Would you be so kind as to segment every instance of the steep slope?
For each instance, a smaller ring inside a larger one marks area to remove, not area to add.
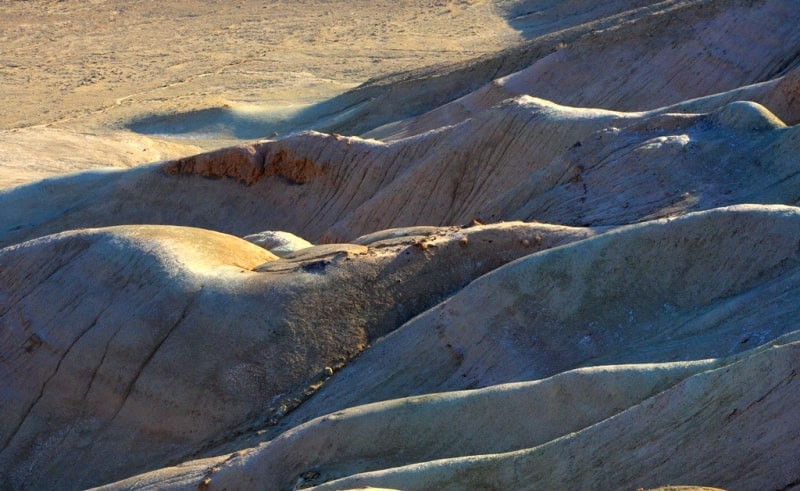
[[[566,372],[544,380],[498,385],[474,391],[456,391],[400,399],[351,408],[315,419],[286,432],[264,445],[211,461],[199,461],[137,477],[106,487],[113,490],[123,486],[135,489],[191,488],[210,475],[214,487],[285,489],[342,476],[414,463],[493,451],[497,453],[534,446],[598,422],[659,392],[685,377],[713,366],[711,361],[702,362],[590,368]]]
[[[602,108],[623,111],[649,110],[782,77],[800,64],[797,52],[800,34],[796,28],[800,15],[795,5],[779,0],[771,0],[754,3],[735,0],[710,2],[694,1],[665,1],[637,10],[633,8],[630,16],[612,17],[615,22],[594,28],[575,39],[567,33],[553,52],[532,60],[519,70],[495,79],[481,88],[447,104],[436,107],[424,114],[366,132],[365,136],[386,139],[397,139],[462,121],[506,99],[527,94],[564,105]],[[574,2],[564,2],[564,8],[580,11]]]
[[[314,242],[343,242],[380,229],[420,225],[464,224],[475,218],[485,222],[519,219],[576,225],[616,225],[743,202],[793,204],[797,201],[797,155],[800,144],[797,127],[787,127],[761,105],[736,101],[708,114],[622,113],[560,106],[538,99],[520,96],[461,124],[392,143],[308,132],[276,141],[266,141],[220,150],[167,163],[123,172],[66,177],[0,192],[0,244],[8,244],[69,229],[139,223],[172,224],[200,227],[243,236],[266,230],[286,230]]]
[[[793,464],[799,443],[779,436],[798,427],[789,409],[800,394],[795,379],[798,362],[797,324],[800,271],[800,209],[746,206],[715,210],[623,228],[579,242],[527,256],[481,277],[448,299],[389,334],[331,378],[312,397],[261,438],[270,442],[215,459],[203,460],[124,481],[108,489],[190,489],[207,479],[208,488],[289,489],[295,484],[316,484],[356,473],[356,477],[330,482],[330,489],[350,489],[366,485],[399,489],[482,488],[533,488],[558,486],[620,488],[676,482],[721,484],[735,489],[781,487],[797,478]],[[734,439],[750,446],[743,453]],[[484,386],[478,391],[452,392]]]
[[[367,238],[368,245],[321,246],[304,249],[280,259],[261,248],[237,238],[206,230],[169,226],[132,226],[67,232],[0,249],[0,348],[4,415],[0,428],[2,488],[54,487],[66,490],[95,485],[161,466],[237,434],[271,425],[313,392],[320,382],[371,342],[468,283],[472,279],[522,255],[589,236],[590,230],[517,223],[473,228],[394,231],[395,238]]]
[[[798,432],[798,421],[790,409],[800,402],[797,374],[800,363],[800,343],[794,338],[724,367],[696,375],[616,416],[579,432],[569,434],[543,445],[516,452],[441,460],[359,475],[311,488],[316,490],[355,489],[369,486],[406,489],[534,489],[566,487],[573,489],[626,489],[656,486],[664,482],[710,482],[728,489],[790,489],[798,483],[796,456],[800,448],[796,439],[787,437]]]
[[[339,129],[383,140],[306,131],[131,169],[84,171],[0,191],[0,488],[231,489],[358,488],[444,489],[639,488],[678,482],[738,489],[788,489],[797,485],[798,319],[800,312],[800,8],[778,0],[679,0],[621,2],[506,0],[495,3],[531,43],[465,64],[401,74],[375,81],[300,115],[318,128]]]
[[[797,329],[797,260],[800,226],[796,207],[733,207],[627,227],[578,243],[521,259],[474,282],[450,299],[409,322],[364,353],[282,424],[290,425],[350,406],[412,395],[489,386],[493,384],[541,378],[584,365],[665,362],[723,357],[741,352]]]

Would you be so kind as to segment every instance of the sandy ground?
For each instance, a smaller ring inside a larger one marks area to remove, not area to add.
[[[419,1],[368,0],[234,1],[209,0],[177,2],[109,0],[1,0],[0,9],[0,189],[59,174],[100,167],[126,167],[175,158],[235,143],[235,139],[206,134],[167,140],[127,131],[127,124],[152,116],[170,115],[218,108],[262,115],[285,114],[339,94],[372,78],[430,65],[462,61],[518,43],[522,36],[503,19],[498,2],[489,0]]]
[[[495,4],[489,0],[417,1],[373,0],[343,1],[300,0],[296,1],[217,0],[176,2],[111,0],[0,1],[0,88],[0,131],[52,123],[63,128],[97,132],[116,127],[143,115],[186,111],[229,104],[281,107],[315,102],[334,96],[373,77],[438,63],[460,61],[518,43],[520,36],[501,18]]]

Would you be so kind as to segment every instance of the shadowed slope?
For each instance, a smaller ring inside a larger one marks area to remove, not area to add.
[[[379,78],[297,115],[295,128],[396,139],[459,122],[510,97],[528,94],[562,104],[630,111],[651,109],[778,78],[799,65],[797,50],[799,13],[792,3],[775,0],[754,3],[737,0],[669,0],[657,2],[545,2],[500,2],[502,8],[525,33],[533,37],[529,43],[478,59],[449,66],[436,66]]]
[[[69,229],[145,222],[203,227],[243,236],[264,230],[286,230],[314,242],[343,242],[377,230],[406,226],[464,224],[476,217],[486,222],[518,218],[576,225],[616,225],[742,202],[793,204],[798,201],[796,155],[800,148],[797,127],[788,128],[762,106],[752,103],[731,103],[712,113],[697,115],[615,112],[564,107],[531,97],[522,97],[503,104],[461,124],[389,144],[309,132],[278,141],[267,141],[229,148],[167,163],[163,168],[149,167],[94,176],[89,184],[79,174],[0,192],[0,245]]]
[[[796,208],[756,206],[714,210],[679,218],[626,227],[573,245],[526,257],[475,281],[453,297],[403,326],[367,351],[284,422],[288,426],[349,406],[418,394],[487,386],[499,383],[540,378],[583,365],[662,362],[729,356],[796,329],[800,219]]]
[[[365,136],[386,139],[397,139],[463,121],[506,99],[526,94],[566,105],[632,111],[653,109],[778,78],[800,64],[796,48],[800,42],[800,12],[793,4],[777,0],[754,3],[734,1],[664,1],[643,9],[629,19],[623,17],[601,28],[593,29],[575,39],[565,32],[559,49],[531,61],[520,70],[496,79],[481,88],[447,104],[441,105],[422,115],[365,132]],[[790,118],[797,122],[798,112],[795,106]]]
[[[797,320],[800,308],[800,138],[798,122],[798,10],[790,1],[668,0],[597,5],[558,24],[519,19],[543,35],[529,46],[468,65],[379,80],[332,102],[325,125],[365,129],[434,108],[443,97],[467,96],[421,116],[378,129],[383,141],[309,131],[124,171],[97,171],[56,178],[0,191],[0,488],[76,489],[130,478],[111,486],[185,489],[385,486],[389,488],[633,488],[686,480],[745,489],[788,488],[800,482],[796,467],[797,433]],[[269,244],[265,230],[292,232],[280,258],[238,236]],[[550,4],[560,16],[590,4],[577,0]],[[550,16],[542,2],[515,3]]]
[[[13,131],[0,131],[0,189],[6,188],[65,173],[91,169],[113,167],[129,168],[148,162],[170,159],[201,151],[199,147],[184,143],[168,142],[130,134],[95,135],[40,126]]]
[[[271,425],[309,395],[325,378],[374,340],[464,286],[472,279],[522,255],[589,236],[590,230],[516,223],[460,230],[453,228],[371,244],[311,247],[280,259],[261,248],[237,238],[205,230],[168,226],[133,226],[68,232],[0,249],[0,321],[4,415],[0,428],[2,487],[55,487],[66,490],[98,484],[157,467],[245,432]]]
[[[214,463],[201,461],[140,476],[108,487],[112,489],[189,489],[209,475],[214,488],[261,489],[286,489],[372,470],[384,469],[406,464],[467,455],[503,452],[531,447],[594,424],[663,390],[685,377],[713,366],[713,362],[703,362],[590,368],[567,372],[539,381],[497,385],[485,389],[424,395],[351,408],[313,420],[290,430],[264,445],[215,459]]]
[[[718,369],[698,374],[610,419],[542,445],[516,452],[441,460],[354,476],[311,488],[316,490],[353,489],[372,486],[410,490],[505,489],[535,489],[568,487],[572,489],[634,489],[641,486],[655,487],[664,482],[711,482],[726,489],[791,489],[798,480],[796,459],[800,446],[793,436],[799,429],[797,416],[789,409],[800,403],[797,373],[800,368],[800,344],[795,337]]]
[[[479,278],[448,299],[389,334],[339,372],[270,432],[275,439],[259,447],[134,478],[114,486],[118,489],[154,486],[188,490],[208,477],[212,486],[255,489],[268,482],[273,489],[286,489],[296,482],[311,484],[373,469],[376,473],[330,483],[332,490],[368,485],[400,489],[481,488],[498,481],[508,488],[553,487],[568,482],[581,489],[603,481],[603,487],[653,486],[686,478],[691,482],[711,482],[745,488],[782,485],[794,479],[788,467],[798,449],[792,440],[775,441],[791,417],[777,397],[769,396],[769,418],[759,419],[751,409],[775,385],[790,402],[798,396],[793,374],[798,360],[793,334],[777,344],[791,343],[784,349],[773,349],[770,341],[797,330],[800,248],[800,215],[797,208],[745,206],[715,210],[622,228],[596,237],[524,257]],[[758,472],[733,472],[743,462],[737,447],[718,443],[737,434],[764,454]],[[598,478],[598,457],[617,467]],[[740,426],[725,427],[725,417],[747,414]],[[776,459],[782,472],[764,471],[770,459]],[[527,470],[520,474],[512,470],[522,458]],[[536,384],[504,385],[555,376]],[[477,387],[491,387],[477,392],[451,393]],[[776,364],[767,377],[760,368]],[[574,369],[628,364],[617,368]],[[409,467],[377,471],[406,463]]]

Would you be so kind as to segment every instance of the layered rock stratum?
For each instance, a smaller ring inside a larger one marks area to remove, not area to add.
[[[521,35],[499,51],[377,78],[291,115],[242,117],[235,110],[174,112],[130,119],[128,129],[82,138],[63,128],[21,128],[0,140],[5,169],[24,169],[41,134],[70,145],[79,173],[37,172],[0,190],[0,487],[10,489],[619,489],[791,489],[800,485],[800,381],[800,36],[800,6],[791,0],[620,2],[505,0],[449,4],[454,19],[482,7]],[[159,133],[194,122],[193,131],[239,131],[245,126],[262,136],[200,153],[230,133],[199,142]],[[63,172],[66,159],[50,153],[54,168]],[[149,159],[138,163],[131,151],[141,146]]]

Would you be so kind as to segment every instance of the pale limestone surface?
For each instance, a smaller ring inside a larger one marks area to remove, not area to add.
[[[260,247],[233,236],[196,228],[134,225],[64,232],[0,249],[0,285],[3,363],[0,368],[6,417],[2,421],[3,450],[0,459],[5,487],[84,487],[169,463],[178,455],[184,456],[275,423],[311,395],[319,384],[375,340],[475,278],[517,257],[595,234],[591,230],[517,223],[465,229],[446,228],[428,238],[432,245],[424,250],[415,243],[387,245],[372,248],[316,246],[280,259]],[[460,239],[470,238],[466,251]]]
[[[287,255],[312,246],[313,244],[291,233],[279,231],[264,231],[243,237],[246,240],[260,246],[265,249],[280,257],[284,257]]]

